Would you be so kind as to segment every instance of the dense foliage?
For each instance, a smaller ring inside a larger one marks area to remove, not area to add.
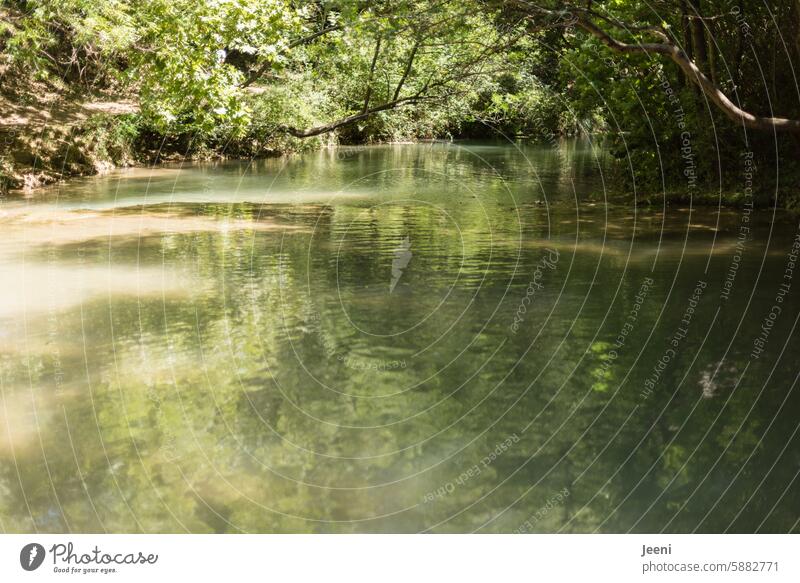
[[[561,135],[588,132],[607,133],[625,183],[650,193],[667,189],[689,194],[699,185],[741,185],[742,159],[752,150],[755,169],[784,163],[796,157],[797,140],[768,131],[745,130],[727,117],[674,62],[648,51],[625,53],[611,51],[572,17],[576,10],[616,38],[630,43],[651,42],[660,34],[679,47],[716,86],[742,108],[756,114],[800,118],[794,63],[800,62],[800,13],[796,1],[736,3],[732,0],[610,0],[593,2],[468,0],[333,1],[295,2],[282,0],[5,0],[0,15],[0,92],[17,100],[30,93],[30,83],[41,83],[65,93],[78,91],[135,96],[140,107],[134,123],[141,143],[169,144],[184,153],[205,148],[237,154],[258,154],[295,149],[324,140],[360,141],[495,135],[553,140]],[[759,185],[767,192],[774,185],[765,172]]]

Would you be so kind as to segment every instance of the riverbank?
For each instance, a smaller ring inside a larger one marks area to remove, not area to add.
[[[133,145],[135,132],[131,122],[138,110],[136,103],[129,98],[97,93],[92,95],[63,94],[40,82],[32,87],[27,87],[24,95],[0,95],[0,194],[16,193],[29,194],[40,187],[73,177],[105,173],[111,169],[136,164],[136,157]]]
[[[263,124],[253,123],[246,133],[233,136],[223,129],[215,136],[198,137],[190,133],[166,134],[148,124],[140,113],[136,95],[119,96],[112,93],[79,94],[54,91],[51,85],[41,84],[27,88],[24,94],[0,95],[0,196],[33,196],[41,188],[73,178],[105,174],[115,169],[187,160],[221,160],[231,158],[268,158],[312,149],[330,142],[330,138],[315,138],[303,140],[277,133]]]

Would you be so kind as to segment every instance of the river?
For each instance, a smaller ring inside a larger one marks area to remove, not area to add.
[[[444,143],[331,149],[292,158],[139,168],[65,183],[27,200],[8,198],[0,202],[2,298],[0,305],[0,531],[18,532],[797,532],[800,514],[799,351],[800,276],[792,271],[798,218],[774,212],[683,206],[638,208],[605,204],[606,153],[584,141],[541,146],[486,143]]]

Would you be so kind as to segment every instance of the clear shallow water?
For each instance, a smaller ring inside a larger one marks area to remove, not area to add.
[[[333,150],[293,159],[139,170],[69,183],[34,201],[5,201],[0,207],[0,273],[4,282],[0,316],[0,527],[3,531],[216,532],[628,532],[797,532],[800,505],[798,415],[798,281],[785,279],[789,251],[798,232],[797,219],[760,211],[743,224],[742,211],[701,208],[638,210],[592,202],[603,199],[603,152],[570,142],[559,149],[488,144],[418,145]],[[753,354],[764,320],[779,305],[758,359]],[[741,225],[752,228],[752,239],[736,249]],[[791,286],[778,303],[782,282]]]

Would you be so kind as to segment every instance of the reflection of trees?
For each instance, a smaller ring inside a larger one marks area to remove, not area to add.
[[[520,207],[524,239],[517,239],[516,212],[509,212],[501,187],[488,181],[485,196],[446,207],[459,226],[463,242],[435,205],[411,204],[285,207],[248,204],[187,206],[217,219],[271,220],[296,229],[284,232],[228,230],[82,243],[87,260],[154,267],[179,275],[185,295],[96,297],[58,316],[63,386],[55,391],[50,346],[44,341],[3,354],[3,400],[25,411],[33,387],[40,432],[16,436],[0,453],[0,515],[6,530],[284,531],[417,530],[441,523],[437,530],[473,530],[510,506],[488,529],[514,531],[566,486],[571,495],[534,525],[534,530],[616,531],[657,529],[674,517],[669,530],[690,530],[745,467],[701,529],[724,530],[775,460],[779,462],[733,528],[746,531],[756,526],[776,502],[764,529],[786,532],[796,519],[797,487],[777,501],[797,470],[792,447],[778,457],[794,427],[795,396],[775,415],[788,389],[776,381],[755,401],[768,365],[753,364],[742,387],[730,394],[745,364],[740,350],[728,358],[708,399],[708,363],[721,359],[721,346],[699,347],[710,306],[682,346],[678,365],[669,369],[650,398],[642,401],[639,389],[679,319],[692,278],[678,285],[643,355],[633,364],[653,327],[678,257],[667,255],[636,328],[604,378],[605,391],[596,391],[594,371],[604,362],[605,346],[617,335],[650,262],[649,246],[627,261],[628,223],[615,219],[603,249],[599,213],[583,224],[568,280],[575,230],[572,211],[554,211],[547,243],[547,222],[535,205]],[[511,319],[545,244],[560,248],[562,257],[519,335],[508,334]],[[520,441],[447,495],[425,504],[425,494],[457,479],[507,437],[517,434]],[[413,254],[397,290],[388,295],[392,251],[404,236],[410,236]],[[407,367],[379,371],[347,365],[338,354],[366,363],[403,357]],[[403,331],[431,311],[434,315],[411,333],[389,338],[355,332],[348,318],[378,333]],[[30,323],[29,338],[46,337],[47,318]],[[627,274],[603,326],[597,331],[626,268]],[[435,309],[462,266],[459,279],[440,309]],[[731,324],[721,320],[720,337],[731,337]],[[702,353],[677,392],[690,360]],[[401,514],[363,522],[349,522],[405,510]]]

